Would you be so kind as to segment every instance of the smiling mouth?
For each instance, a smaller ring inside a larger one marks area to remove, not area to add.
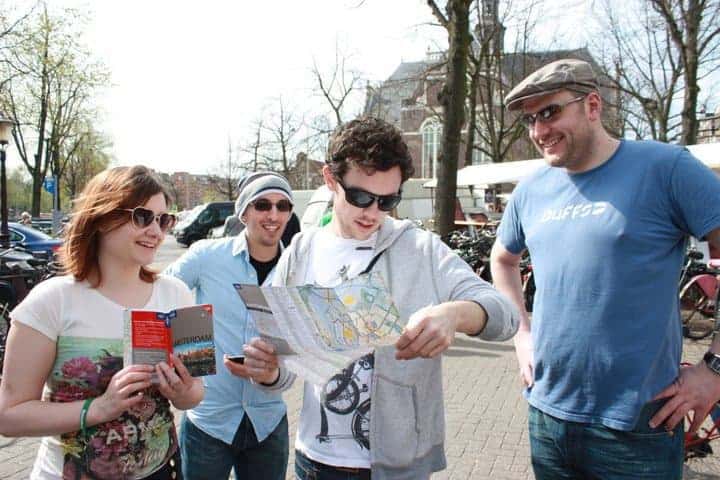
[[[553,147],[558,144],[559,144],[562,139],[562,137],[557,137],[548,141],[544,141],[540,144],[543,149],[548,149]]]
[[[156,244],[148,242],[138,241],[136,243],[143,247],[151,249],[155,249],[156,248]]]
[[[267,231],[272,233],[276,232],[280,230],[280,225],[276,224],[268,224],[266,225],[262,225],[262,228]]]

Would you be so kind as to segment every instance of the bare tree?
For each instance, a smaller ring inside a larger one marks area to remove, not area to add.
[[[344,122],[344,115],[348,102],[353,93],[358,93],[362,87],[362,77],[360,73],[348,65],[350,58],[336,43],[335,54],[335,61],[329,72],[322,72],[314,59],[312,72],[316,85],[316,91],[325,99],[333,114],[335,119],[335,126],[338,126]]]
[[[599,25],[605,35],[596,35],[595,49],[606,73],[605,81],[614,91],[613,97],[605,100],[618,110],[618,123],[613,130],[620,136],[631,132],[637,138],[650,138],[665,142],[677,140],[680,135],[679,115],[683,85],[683,63],[662,18],[643,1],[627,0],[604,0],[600,6]]]
[[[209,173],[208,178],[210,184],[215,191],[220,194],[222,198],[232,201],[236,198],[238,193],[237,186],[242,174],[243,169],[233,154],[232,140],[228,137],[228,144],[227,157],[221,162]]]
[[[245,155],[238,162],[244,172],[254,172],[268,168],[262,153],[266,146],[266,142],[263,137],[263,133],[265,129],[264,120],[262,117],[254,122],[252,129],[252,138],[239,149]]]
[[[680,144],[693,144],[697,142],[698,127],[697,108],[700,89],[699,82],[703,76],[717,71],[720,67],[720,0],[650,0],[650,5],[662,18],[681,60],[684,81],[683,102],[681,114],[682,131],[680,138]]]
[[[467,134],[465,165],[471,165],[474,152],[478,151],[496,162],[503,162],[508,158],[514,145],[526,133],[516,116],[510,116],[504,108],[503,99],[513,86],[514,81],[527,75],[533,67],[529,65],[527,53],[529,40],[538,21],[537,0],[499,2],[476,0],[474,4],[475,40],[469,54],[469,70],[470,86],[468,94],[468,106],[469,116]],[[505,54],[505,27],[508,23],[512,23],[515,34],[511,54]]]
[[[270,169],[281,173],[285,176],[287,176],[292,163],[295,157],[297,143],[300,139],[299,133],[303,124],[303,120],[291,108],[290,110],[282,97],[278,97],[276,106],[278,110],[267,117],[263,122],[264,131],[269,137],[263,150],[262,156],[267,163]]]
[[[457,171],[461,139],[461,132],[465,119],[465,106],[467,87],[466,78],[471,36],[469,30],[469,11],[471,0],[448,0],[445,9],[445,14],[440,10],[434,0],[427,0],[428,5],[439,22],[448,32],[449,45],[448,54],[447,73],[444,85],[438,97],[444,112],[441,153],[438,160],[437,173],[437,187],[435,191],[435,227],[438,234],[445,235],[453,229],[457,186]]]

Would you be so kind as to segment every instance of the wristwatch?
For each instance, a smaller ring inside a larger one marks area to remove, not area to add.
[[[720,375],[720,355],[709,351],[704,355],[703,359],[705,363],[710,370],[716,374]]]

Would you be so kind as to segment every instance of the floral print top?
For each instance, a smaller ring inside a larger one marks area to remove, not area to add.
[[[84,282],[77,282],[69,277],[58,277],[39,284],[21,305],[12,312],[11,319],[37,329],[57,343],[56,359],[44,390],[43,399],[52,402],[71,402],[100,396],[105,391],[112,376],[123,368],[123,345],[122,338],[123,308],[105,297]],[[177,450],[177,437],[169,402],[154,387],[144,392],[145,398],[141,403],[114,420],[88,428],[84,436],[78,431],[43,439],[31,478],[36,479],[60,479],[87,480],[124,479],[131,480],[145,478],[161,468]],[[183,283],[167,277],[162,277],[155,282],[151,299],[144,308],[166,310],[193,303],[192,295]]]

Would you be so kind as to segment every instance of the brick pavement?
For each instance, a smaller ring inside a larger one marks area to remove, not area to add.
[[[520,394],[514,351],[511,343],[492,344],[458,335],[454,345],[446,354],[444,365],[444,383],[446,403],[448,469],[434,476],[434,480],[504,479],[511,480],[532,479],[526,423],[526,405]],[[28,478],[39,440],[25,438],[12,440],[0,437],[0,479],[19,480]],[[718,454],[701,460],[694,460],[686,464],[684,480],[720,479],[720,442],[718,442]],[[292,439],[296,429],[298,413],[301,405],[301,389],[299,384],[286,394]],[[696,361],[707,348],[707,341],[697,343],[686,341],[685,358],[689,361]],[[292,468],[286,478],[292,479]]]

